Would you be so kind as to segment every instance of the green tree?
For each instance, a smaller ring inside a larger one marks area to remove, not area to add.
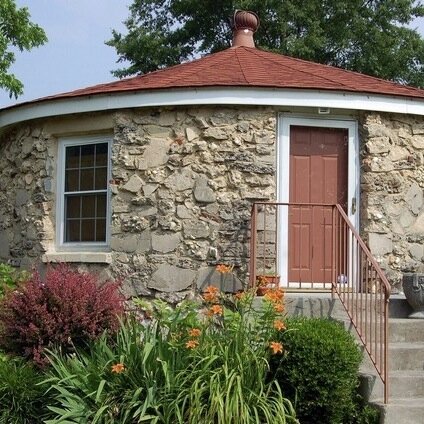
[[[17,49],[20,51],[27,50],[44,44],[47,40],[46,35],[42,28],[30,21],[30,15],[26,7],[20,8],[16,7],[15,0],[0,0],[0,87],[8,91],[10,97],[14,96],[16,98],[23,93],[23,84],[8,70],[15,61],[15,54],[13,50]]]
[[[406,27],[417,17],[424,16],[424,6],[420,0],[231,0],[134,0],[129,8],[130,16],[125,22],[127,35],[112,30],[112,39],[106,43],[115,48],[119,56],[118,62],[129,61],[129,66],[113,71],[114,75],[120,77],[148,72],[182,62],[197,56],[221,50],[230,46],[232,36],[229,21],[235,9],[253,10],[260,16],[261,24],[255,38],[257,46],[263,49],[356,71],[417,86],[424,86],[424,40],[416,30]]]

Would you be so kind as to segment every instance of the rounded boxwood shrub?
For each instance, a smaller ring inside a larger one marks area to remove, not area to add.
[[[281,358],[273,357],[271,361],[271,378],[275,375],[285,395],[294,403],[299,421],[303,424],[333,424],[348,423],[352,417],[358,415],[357,404],[358,371],[362,356],[353,336],[346,331],[340,323],[325,319],[292,318],[287,320],[287,329],[281,337],[286,354]]]
[[[85,345],[87,341],[95,339],[106,330],[117,330],[119,326],[118,318],[123,312],[123,299],[118,290],[120,284],[116,283],[100,284],[96,275],[89,273],[81,273],[63,264],[56,267],[49,268],[44,279],[36,272],[25,282],[20,285],[14,290],[8,292],[0,304],[0,347],[7,353],[13,354],[34,360],[37,364],[42,365],[48,362],[43,353],[46,347],[60,346],[66,352]]]

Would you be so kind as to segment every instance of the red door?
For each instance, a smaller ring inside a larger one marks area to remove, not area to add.
[[[347,130],[343,129],[291,126],[290,135],[290,203],[341,204],[346,211],[347,205],[348,175],[348,135]],[[289,206],[289,239],[288,260],[289,268],[288,272],[289,282],[303,282],[318,283],[331,282],[333,237],[332,232],[332,208],[323,206],[295,206]]]

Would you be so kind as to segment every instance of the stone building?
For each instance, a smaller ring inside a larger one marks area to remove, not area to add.
[[[154,295],[170,299],[179,299],[195,288],[222,278],[214,271],[216,263],[235,264],[232,285],[245,283],[248,271],[250,206],[257,200],[289,201],[289,184],[298,175],[308,175],[308,166],[300,163],[298,171],[290,170],[290,147],[296,131],[305,133],[316,147],[324,134],[335,132],[347,150],[338,166],[344,173],[342,188],[349,217],[394,285],[399,283],[402,271],[420,267],[424,262],[424,91],[355,73],[259,50],[252,43],[257,20],[247,19],[238,23],[232,47],[204,58],[148,74],[44,98],[0,110],[0,259],[22,267],[62,261],[100,270],[106,275],[124,278],[126,294]]]

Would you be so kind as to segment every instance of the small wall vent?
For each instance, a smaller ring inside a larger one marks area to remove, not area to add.
[[[330,114],[330,108],[327,108],[322,107],[318,108],[318,114]]]

